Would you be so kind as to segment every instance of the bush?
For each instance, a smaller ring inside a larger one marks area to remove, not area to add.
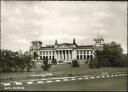
[[[48,71],[50,69],[51,65],[50,64],[46,65],[42,64],[41,67],[44,71]]]
[[[53,58],[51,62],[52,62],[53,65],[56,65],[57,64],[57,60]]]
[[[101,66],[100,61],[97,59],[91,59],[88,63],[89,67],[92,68],[100,68]]]
[[[63,63],[63,61],[58,61],[58,63]]]
[[[71,68],[72,67],[79,67],[79,62],[76,60],[72,60]]]

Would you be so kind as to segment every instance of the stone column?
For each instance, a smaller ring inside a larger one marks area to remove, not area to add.
[[[57,54],[55,49],[54,54],[54,58],[57,59]]]
[[[60,58],[59,53],[59,49],[58,52],[58,61]]]
[[[59,61],[59,50],[57,50],[57,58]]]
[[[89,59],[90,61],[90,57],[91,53],[89,49],[89,51]]]
[[[67,60],[67,50],[65,50],[65,60]]]
[[[69,57],[69,59],[71,59],[70,54],[70,50],[68,51]]]
[[[57,49],[56,52],[56,61],[58,58],[57,53]]]
[[[60,49],[60,60],[62,60],[62,54]]]
[[[70,50],[70,57],[72,60],[72,50]]]
[[[84,51],[82,51],[82,59],[84,59]]]
[[[59,61],[61,58],[60,53],[60,49],[59,52]]]
[[[60,58],[61,61],[61,50],[59,50]]]
[[[65,60],[67,60],[67,53],[65,49]]]
[[[57,56],[59,61],[59,50],[56,52],[58,52]]]
[[[68,58],[70,61],[70,50],[68,50]]]

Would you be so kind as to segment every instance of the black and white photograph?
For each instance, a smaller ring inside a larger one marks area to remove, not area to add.
[[[87,91],[113,91],[127,91],[127,79],[128,75],[127,68],[128,64],[127,55],[127,1],[38,1],[10,0],[1,0],[1,12],[0,20],[1,24],[0,39],[0,91]]]

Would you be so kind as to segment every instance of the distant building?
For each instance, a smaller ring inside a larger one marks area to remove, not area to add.
[[[82,46],[77,44],[74,38],[73,43],[62,43],[60,44],[56,41],[58,40],[55,40],[55,44],[53,45],[47,45],[43,47],[42,46],[42,42],[40,41],[33,41],[31,42],[30,51],[31,54],[37,53],[38,54],[38,58],[37,58],[38,60],[42,59],[46,57],[50,60],[54,58],[58,60],[56,61],[71,61],[72,59],[83,60],[91,60],[89,59],[94,58],[94,54],[96,49],[101,50],[102,50],[103,45],[104,41],[102,37],[97,37],[99,38],[94,39],[94,44],[90,45],[86,45]]]

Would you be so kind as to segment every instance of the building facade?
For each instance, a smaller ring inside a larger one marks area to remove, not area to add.
[[[91,59],[94,58],[95,55],[94,54],[96,49],[101,50],[102,50],[102,48],[104,41],[102,37],[97,37],[99,38],[94,39],[94,44],[90,45],[86,45],[82,46],[84,45],[81,46],[76,43],[75,38],[72,43],[62,43],[60,44],[56,41],[58,40],[56,40],[54,45],[50,45],[42,46],[42,42],[40,41],[32,41],[31,44],[30,48],[30,52],[32,55],[36,53],[38,54],[38,58],[35,59],[39,60],[44,58],[48,58],[50,60],[54,58],[55,59],[58,61],[62,61],[67,62],[72,60],[75,59],[80,60],[78,61],[82,60],[86,61]]]

